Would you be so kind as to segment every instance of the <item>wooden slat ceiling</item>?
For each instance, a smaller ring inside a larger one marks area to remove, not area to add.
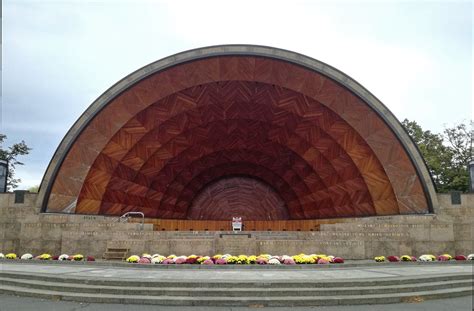
[[[47,211],[60,212],[77,199],[76,207],[67,211],[84,214],[120,215],[128,211],[143,211],[147,217],[165,219],[221,219],[218,215],[230,215],[228,209],[240,210],[248,220],[309,219],[424,213],[428,212],[428,205],[415,169],[403,147],[379,115],[349,90],[320,74],[280,60],[253,56],[219,56],[181,64],[146,78],[110,102],[84,129],[67,155],[57,175],[49,199]]]

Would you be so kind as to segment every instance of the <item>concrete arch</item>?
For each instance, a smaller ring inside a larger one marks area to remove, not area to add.
[[[135,116],[155,103],[176,94],[183,94],[184,90],[191,90],[199,95],[199,86],[210,83],[225,84],[232,81],[246,81],[276,86],[301,94],[303,100],[295,103],[290,96],[287,102],[280,102],[286,109],[310,118],[314,112],[310,101],[315,101],[332,111],[349,124],[355,133],[362,137],[384,169],[396,196],[398,213],[393,208],[393,214],[431,213],[437,205],[435,190],[427,169],[418,150],[391,112],[374,96],[354,80],[331,66],[297,53],[263,46],[243,45],[226,45],[201,48],[180,53],[163,59],[143,67],[112,86],[91,105],[68,132],[58,148],[43,178],[37,204],[45,212],[74,213],[77,200],[93,163],[101,152],[116,153],[127,152],[133,144],[133,137],[143,135],[144,124],[129,124]],[[192,104],[182,97],[181,108],[173,107],[157,112],[167,117],[174,113],[173,109],[183,109]],[[90,191],[100,191],[101,180],[108,177],[98,174],[91,177],[98,181]],[[350,137],[344,137],[345,149],[351,149]],[[110,140],[121,130],[119,143]],[[258,96],[273,96],[264,92]],[[231,88],[226,93],[232,98]]]

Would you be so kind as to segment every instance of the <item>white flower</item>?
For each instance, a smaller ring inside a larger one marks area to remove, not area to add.
[[[420,261],[425,262],[431,261],[435,261],[435,259],[433,255],[425,254],[423,256],[422,254],[419,258]]]
[[[268,263],[268,264],[273,265],[279,265],[281,264],[279,260],[275,258],[273,258],[269,260]]]
[[[0,253],[0,259],[4,259],[5,257],[6,256],[2,253]]]
[[[22,261],[23,260],[29,260],[33,258],[33,255],[28,253],[27,253],[21,256]]]
[[[151,260],[152,256],[149,254],[144,253],[143,255],[142,253],[142,256],[143,258],[147,258]]]
[[[150,257],[153,258],[154,258],[162,256],[163,255],[158,254],[154,254]]]
[[[287,255],[283,255],[282,258],[282,260],[288,259],[292,259],[292,257]]]
[[[58,259],[58,260],[63,261],[67,260],[69,259],[69,255],[65,254],[63,254],[59,256]]]
[[[469,254],[467,257],[468,260],[474,260],[474,254]],[[1,259],[1,255],[0,257]]]
[[[155,257],[152,257],[151,262],[151,263],[156,264],[162,263],[163,261],[163,260],[167,259],[163,256],[159,255]]]

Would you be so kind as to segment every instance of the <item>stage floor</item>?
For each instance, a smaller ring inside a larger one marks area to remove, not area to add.
[[[137,264],[102,262],[77,263],[63,262],[36,262],[26,263],[2,261],[0,265],[0,273],[12,273],[60,277],[67,279],[81,278],[79,279],[121,281],[128,282],[132,281],[147,282],[161,281],[180,282],[233,282],[237,281],[246,282],[270,282],[274,281],[287,282],[303,281],[313,282],[317,280],[321,281],[378,280],[385,278],[406,278],[459,274],[467,274],[472,275],[472,262],[466,261],[462,262],[392,263],[374,263],[370,261],[353,261],[347,264],[321,265],[273,266],[244,265],[208,266],[203,270],[200,265],[167,265]],[[190,269],[192,266],[200,269]]]

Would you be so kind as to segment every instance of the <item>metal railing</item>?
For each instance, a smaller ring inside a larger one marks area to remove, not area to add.
[[[124,223],[128,222],[128,221],[132,216],[137,215],[141,217],[142,219],[142,221],[140,225],[140,229],[143,230],[144,228],[144,213],[140,212],[128,212],[119,217],[118,222]]]

